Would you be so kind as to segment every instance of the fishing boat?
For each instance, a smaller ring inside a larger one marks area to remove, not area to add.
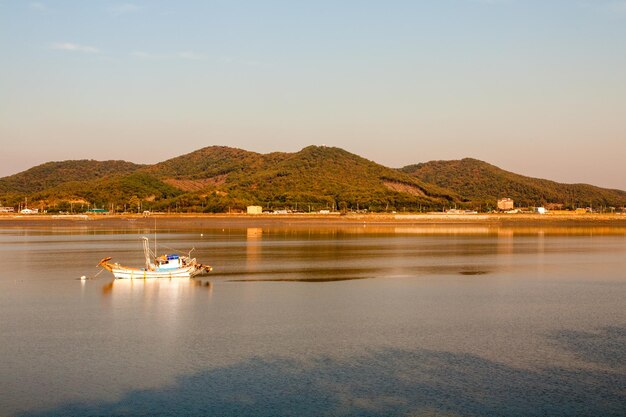
[[[196,259],[191,257],[191,250],[188,255],[169,254],[156,256],[156,242],[154,253],[150,250],[148,237],[142,237],[145,261],[145,267],[138,268],[123,266],[117,263],[110,262],[112,258],[110,257],[103,258],[97,265],[113,273],[115,279],[139,279],[162,278],[190,278],[208,273],[212,270],[211,266],[201,264]]]

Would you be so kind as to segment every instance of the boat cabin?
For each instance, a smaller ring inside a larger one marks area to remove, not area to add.
[[[156,270],[164,270],[175,269],[180,268],[184,266],[181,259],[179,255],[163,255],[156,258]]]

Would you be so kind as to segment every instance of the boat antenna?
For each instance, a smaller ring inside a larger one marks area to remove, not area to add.
[[[154,250],[154,254],[155,260],[158,256],[157,247],[157,236],[156,221],[156,217],[154,217],[154,244],[155,248]]]

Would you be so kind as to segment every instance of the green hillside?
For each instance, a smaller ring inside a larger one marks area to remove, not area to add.
[[[144,166],[122,161],[99,161],[85,160],[46,163],[18,174],[0,179],[0,202],[5,205],[16,206],[27,198],[29,205],[50,211],[82,210],[95,207],[124,211],[153,210],[177,212],[213,212],[242,211],[248,205],[261,205],[266,209],[317,210],[422,211],[439,210],[451,206],[486,209],[495,207],[497,198],[512,197],[518,206],[537,206],[549,203],[562,204],[568,207],[620,207],[626,205],[626,192],[579,184],[573,185],[521,176],[474,159],[455,161],[436,161],[409,166],[399,170],[386,167],[339,148],[311,146],[294,153],[275,153],[263,154],[221,146],[211,146],[154,165]]]
[[[212,178],[235,172],[252,172],[256,170],[267,168],[267,164],[271,164],[286,158],[289,154],[283,153],[261,154],[240,149],[222,146],[213,146],[203,148],[193,152],[170,159],[145,168],[145,171],[161,177],[191,180]]]
[[[396,170],[385,167],[338,148],[310,146],[296,153],[279,153],[261,154],[223,147],[210,147],[146,168],[147,171],[179,189],[193,193],[195,199],[202,198],[207,210],[221,211],[230,208],[243,209],[246,205],[257,204],[269,208],[297,208],[303,210],[324,208],[347,209],[392,210],[406,208],[413,210],[423,207],[438,207],[457,198],[439,187],[429,185]]]
[[[215,146],[205,148],[150,166],[143,166],[117,161],[70,161],[49,163],[10,177],[0,179],[0,200],[9,205],[15,205],[27,198],[32,206],[47,207],[49,211],[74,209],[79,202],[81,208],[96,207],[119,210],[135,210],[144,209],[183,212],[195,211],[220,212],[245,209],[247,205],[255,204],[271,209],[288,209],[306,211],[326,208],[338,210],[424,210],[439,209],[461,199],[456,195],[394,169],[388,168],[338,148],[310,146],[296,153],[277,153],[262,154],[226,147]]]
[[[49,162],[36,166],[25,171],[8,177],[0,178],[0,193],[17,193],[28,194],[37,192],[63,184],[78,181],[88,181],[105,177],[115,174],[128,174],[133,172],[142,166],[130,162],[122,161],[68,160],[70,161],[53,162]]]
[[[462,160],[440,161],[434,161],[408,166],[400,169],[404,172],[412,175],[425,182],[435,184],[441,187],[449,189],[463,196],[466,201],[478,205],[495,207],[498,198],[507,197],[512,198],[519,206],[542,206],[548,204],[562,204],[565,208],[588,207],[618,207],[626,205],[626,191],[606,189],[586,184],[563,184],[548,180],[528,177],[512,173],[476,159],[467,158]]]
[[[31,201],[38,201],[42,200],[50,202],[78,200],[89,202],[93,206],[107,208],[112,204],[119,206],[131,205],[130,200],[134,197],[150,203],[158,202],[176,197],[184,193],[179,190],[161,181],[157,178],[145,172],[135,172],[126,175],[117,174],[87,181],[79,181],[67,182],[54,187],[31,194]]]
[[[68,210],[72,202],[79,202],[84,209],[90,207],[110,208],[111,204],[120,208],[130,204],[130,199],[134,196],[141,200],[152,202],[173,197],[182,194],[178,189],[164,183],[157,178],[139,170],[144,166],[124,161],[110,161],[79,160],[75,161],[51,162],[37,166],[21,173],[0,179],[0,200],[4,205],[16,206],[27,198],[31,207],[46,207],[51,211]]]

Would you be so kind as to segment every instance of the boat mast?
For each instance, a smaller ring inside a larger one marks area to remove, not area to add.
[[[142,237],[143,241],[143,246],[145,259],[146,265],[146,270],[150,270],[150,256],[149,241],[147,237]]]

